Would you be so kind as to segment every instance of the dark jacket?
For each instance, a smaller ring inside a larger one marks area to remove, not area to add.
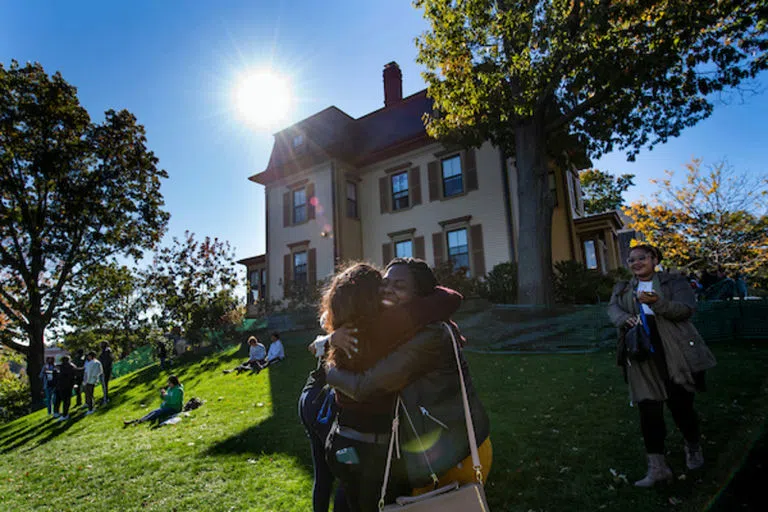
[[[70,362],[62,363],[59,367],[59,375],[57,383],[57,390],[64,391],[70,392],[74,386],[77,376],[77,368]]]
[[[111,375],[113,363],[113,357],[111,349],[112,348],[106,347],[99,356],[99,361],[101,362],[104,373],[107,377]]]
[[[368,400],[374,397],[399,392],[408,413],[400,412],[400,439],[401,451],[415,463],[422,463],[422,447],[426,447],[432,466],[438,476],[470,455],[460,382],[450,335],[442,324],[434,323],[423,329],[407,343],[401,346],[366,372],[359,374],[333,368],[327,371],[327,383],[356,400]],[[460,352],[460,358],[478,446],[490,435],[490,423],[487,414],[476,393],[467,364]],[[419,480],[411,475],[412,466],[406,460],[412,484]],[[422,443],[413,435],[412,423]],[[457,338],[461,335],[454,329]]]

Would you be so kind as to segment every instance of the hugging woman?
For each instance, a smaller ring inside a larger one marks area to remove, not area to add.
[[[427,459],[438,480],[424,490],[455,481],[466,483],[475,480],[465,422],[461,388],[451,335],[438,321],[447,319],[456,308],[446,308],[439,311],[428,302],[438,288],[434,274],[425,262],[412,259],[394,259],[387,267],[383,281],[374,288],[375,276],[371,276],[371,282],[355,279],[347,291],[350,298],[333,300],[342,290],[330,288],[324,301],[330,331],[352,323],[358,330],[359,352],[348,358],[344,352],[332,349],[327,362],[327,382],[336,389],[340,408],[336,427],[332,429],[326,444],[328,461],[333,472],[343,481],[350,509],[363,511],[376,510],[383,479],[393,416],[399,394],[405,410],[413,420],[400,422],[398,446],[405,456],[394,461],[385,499],[388,504],[397,496],[413,494],[413,488],[430,484],[417,467],[421,459]],[[485,477],[490,467],[492,454],[490,442],[488,417],[474,390],[466,362],[460,358]],[[378,319],[398,310],[405,313],[406,324],[390,322],[377,329]],[[363,314],[359,316],[345,314],[345,306]],[[452,324],[453,335],[461,339],[458,329]],[[411,422],[419,434],[417,440],[411,428]],[[407,460],[415,461],[416,465],[406,464]]]

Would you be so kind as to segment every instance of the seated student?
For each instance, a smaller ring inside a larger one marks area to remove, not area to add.
[[[236,370],[238,374],[244,371],[248,371],[256,369],[259,369],[266,364],[267,358],[265,346],[259,342],[255,335],[248,338],[249,350],[249,360],[233,369],[226,370],[222,373],[230,373]]]
[[[143,417],[139,419],[131,420],[125,420],[124,425],[138,424],[148,421],[157,421],[158,423],[182,411],[184,399],[184,387],[181,385],[177,376],[170,375],[167,382],[167,387],[160,390],[161,398],[163,398],[160,408],[153,410]]]
[[[271,336],[271,343],[267,354],[266,363],[262,368],[285,359],[285,353],[283,345],[278,332],[273,332]]]

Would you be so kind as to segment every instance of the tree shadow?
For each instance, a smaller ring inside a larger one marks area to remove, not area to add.
[[[308,374],[312,367],[309,358],[301,357],[290,358],[289,354],[289,359],[266,370],[270,381],[272,397],[272,415],[264,420],[233,435],[213,445],[201,455],[205,456],[235,455],[258,455],[268,453],[279,453],[294,457],[307,467],[311,467],[311,459],[310,448],[302,425],[298,416],[298,399]],[[246,378],[258,378],[258,375],[250,375]]]

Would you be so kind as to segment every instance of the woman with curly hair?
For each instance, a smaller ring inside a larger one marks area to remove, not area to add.
[[[312,353],[326,353],[331,364],[357,372],[364,371],[382,357],[410,339],[419,329],[432,322],[448,319],[459,307],[462,297],[454,291],[438,287],[408,306],[384,309],[380,295],[382,280],[381,271],[369,265],[357,263],[338,273],[324,292],[320,310],[323,328],[330,334],[315,341],[310,347]],[[300,399],[300,415],[311,440],[315,470],[315,485],[313,489],[313,510],[327,510],[330,493],[329,475],[324,470],[324,447],[330,446],[326,462],[342,481],[350,510],[376,510],[396,394],[387,393],[370,400],[354,400],[342,393],[335,393],[335,418],[330,426],[332,435],[326,440],[327,431],[314,421],[322,404],[327,402],[317,398],[323,396],[325,372],[321,364],[310,376]],[[407,491],[407,483],[400,487],[396,481],[392,483],[393,494]]]

